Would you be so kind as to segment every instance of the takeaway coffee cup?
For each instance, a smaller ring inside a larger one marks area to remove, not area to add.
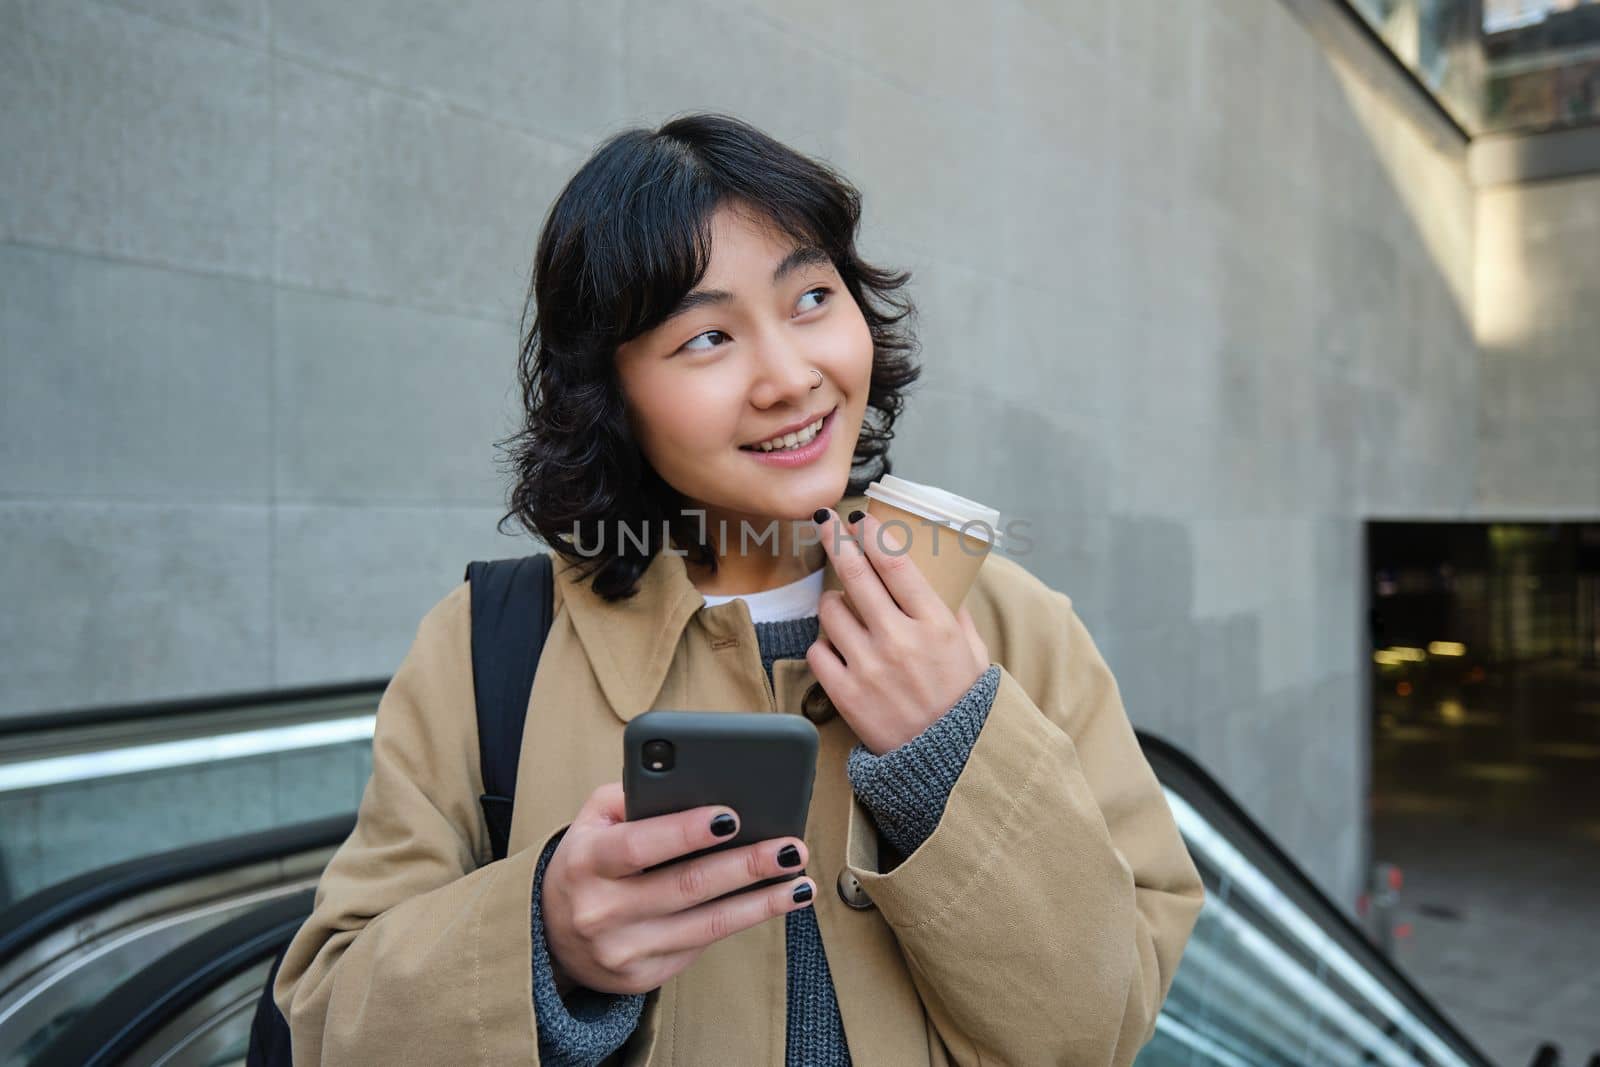
[[[891,553],[908,555],[952,612],[957,611],[989,551],[998,541],[999,511],[942,489],[887,475],[867,486],[867,512],[883,524],[883,547]],[[843,589],[831,564],[824,575],[824,588]]]

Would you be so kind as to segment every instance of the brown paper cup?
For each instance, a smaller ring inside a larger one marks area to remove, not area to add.
[[[954,612],[958,610],[992,546],[988,540],[959,530],[961,515],[936,518],[927,513],[912,512],[871,495],[872,490],[883,484],[875,482],[869,489],[867,512],[886,526],[883,530],[883,547],[888,551],[909,556],[945,604]],[[830,559],[823,580],[824,589],[844,590]],[[901,479],[892,479],[899,495],[920,491],[925,488]],[[998,514],[989,509],[984,519],[992,528],[998,525]],[[843,599],[855,612],[846,591]],[[958,497],[950,497],[965,504],[973,504]],[[903,539],[900,547],[896,547],[896,537]]]
[[[889,476],[869,486],[867,512],[881,523],[890,524],[884,531],[884,548],[910,556],[943,602],[954,612],[959,609],[992,545],[990,541],[961,531],[962,521],[977,517],[988,523],[991,531],[998,527],[998,512],[950,494]],[[806,715],[819,723],[837,714],[819,683],[813,682],[803,701]],[[844,590],[829,556],[823,579],[823,589]],[[920,513],[901,508],[872,494],[876,490],[919,507]],[[843,601],[860,618],[846,591]]]
[[[934,528],[922,523],[921,517],[876,500],[869,500],[867,512],[881,523],[898,525],[882,527],[882,546],[892,554],[902,554],[910,557],[943,602],[954,612],[960,607],[991,547],[988,542],[946,527]],[[842,589],[842,584],[830,562],[823,579],[824,589]],[[848,592],[844,592],[845,604],[855,610]],[[905,539],[901,547],[896,547],[896,538]]]

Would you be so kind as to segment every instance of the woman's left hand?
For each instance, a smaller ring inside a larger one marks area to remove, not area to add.
[[[851,602],[848,606],[839,590],[824,591],[819,603],[820,637],[807,649],[806,660],[835,707],[870,751],[878,756],[913,739],[958,702],[990,665],[988,650],[964,604],[953,614],[909,556],[899,551],[904,545],[900,533],[864,513],[853,530],[830,508],[819,528],[820,538]]]

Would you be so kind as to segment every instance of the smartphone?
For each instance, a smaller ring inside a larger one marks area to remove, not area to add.
[[[739,831],[727,840],[647,869],[652,870],[724,849],[784,836],[804,838],[820,740],[815,726],[804,716],[766,712],[703,712],[652,710],[635,717],[625,728],[623,780],[626,818],[631,821],[706,805],[726,805],[738,812]],[[737,889],[742,892],[794,879],[799,870]]]

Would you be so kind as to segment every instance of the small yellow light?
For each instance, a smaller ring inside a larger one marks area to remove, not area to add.
[[[1465,655],[1466,651],[1465,645],[1458,642],[1434,641],[1429,644],[1427,650],[1431,655],[1457,657]]]
[[[1404,646],[1395,646],[1389,650],[1401,659],[1416,662],[1424,662],[1427,654],[1420,648]]]

